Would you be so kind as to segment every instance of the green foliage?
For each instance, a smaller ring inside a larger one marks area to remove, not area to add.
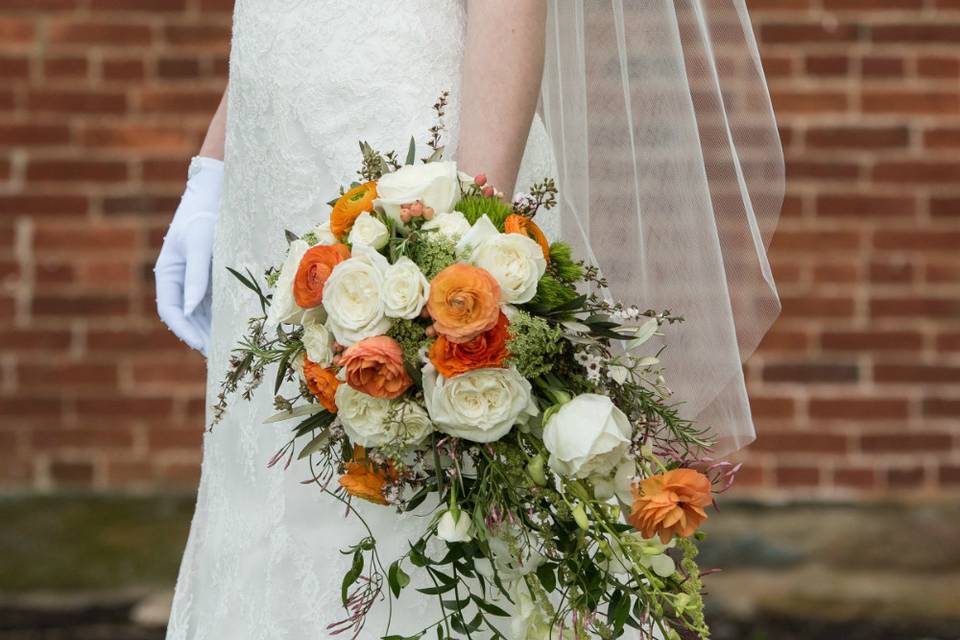
[[[405,249],[406,255],[418,265],[429,281],[445,268],[456,262],[456,243],[450,238],[433,233],[434,234],[419,234],[415,240],[406,244]]]
[[[464,197],[455,205],[454,209],[463,213],[468,222],[472,224],[486,214],[497,229],[503,231],[506,218],[512,213],[512,207],[495,197],[486,197],[479,195],[469,195]]]
[[[677,546],[684,553],[680,565],[683,573],[687,576],[682,585],[683,592],[689,597],[689,603],[684,611],[689,617],[688,622],[691,628],[697,631],[702,638],[709,638],[710,632],[704,617],[704,602],[702,596],[703,585],[701,580],[700,569],[696,561],[699,551],[695,543],[688,538],[677,538]]]
[[[531,304],[552,308],[568,303],[578,297],[577,291],[571,286],[562,282],[550,273],[546,273],[539,281],[536,294],[531,301]]]
[[[562,282],[569,283],[574,283],[581,280],[584,275],[584,270],[581,264],[575,261],[572,254],[572,247],[568,244],[561,241],[550,244],[550,260],[549,269],[552,275]]]
[[[416,367],[418,363],[420,349],[429,345],[432,339],[427,337],[425,327],[415,320],[397,319],[386,334],[395,340],[400,346],[403,352],[404,360],[410,365]]]
[[[562,330],[558,327],[551,326],[546,320],[519,310],[511,318],[509,330],[511,338],[508,344],[511,362],[525,378],[535,378],[551,370],[553,366],[554,359],[562,353],[564,346]]]

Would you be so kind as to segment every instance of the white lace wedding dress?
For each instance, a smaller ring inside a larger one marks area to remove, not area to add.
[[[213,269],[213,327],[208,364],[207,405],[214,404],[233,344],[245,331],[245,320],[259,311],[254,298],[224,268],[231,265],[258,274],[283,257],[285,229],[303,231],[323,220],[329,209],[324,203],[353,179],[360,161],[357,140],[366,140],[377,148],[404,151],[411,134],[423,145],[435,120],[431,107],[444,89],[452,92],[447,114],[447,158],[456,158],[458,100],[465,20],[464,0],[237,0],[235,10],[228,104],[225,187],[216,238]],[[289,437],[285,424],[262,424],[272,412],[272,385],[267,381],[249,402],[234,398],[224,420],[205,436],[201,485],[195,514],[176,589],[167,637],[172,640],[311,640],[329,637],[328,625],[345,617],[339,586],[349,558],[339,552],[364,535],[356,518],[345,518],[342,506],[302,481],[310,476],[302,461],[287,469],[267,467],[268,460]],[[401,521],[389,508],[358,504],[379,541],[386,563],[402,554],[410,534],[422,528],[424,521],[411,517]],[[518,185],[521,189],[555,171],[544,127],[538,118],[533,125]],[[435,618],[433,597],[407,590],[394,610],[391,634],[419,630]],[[370,618],[361,638],[379,638],[384,631],[385,601]]]

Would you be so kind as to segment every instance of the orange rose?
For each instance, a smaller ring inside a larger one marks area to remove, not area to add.
[[[693,535],[703,521],[708,518],[704,508],[712,502],[710,479],[703,474],[693,469],[682,468],[653,476],[640,482],[639,491],[635,486],[633,493],[634,499],[629,521],[645,537],[650,538],[658,534],[662,543],[666,544],[675,534],[685,538]]]
[[[341,240],[345,239],[357,217],[364,212],[373,211],[373,202],[377,197],[376,182],[371,181],[353,188],[340,197],[335,204],[331,213],[330,222],[330,229],[334,236]]]
[[[376,336],[359,341],[344,351],[338,363],[346,369],[346,382],[353,388],[376,398],[394,399],[403,394],[413,383],[404,366],[402,349],[396,341],[387,336]]]
[[[493,328],[496,324],[500,315],[500,286],[490,273],[483,269],[457,262],[438,273],[431,282],[427,308],[434,321],[433,327],[437,333],[446,337],[450,342],[464,343]]]
[[[508,330],[509,322],[504,314],[500,313],[498,321],[493,328],[464,343],[454,343],[441,334],[433,344],[429,352],[430,359],[436,368],[444,377],[449,378],[473,369],[482,368],[502,367],[509,354],[507,343],[510,337]]]
[[[334,400],[336,389],[341,383],[337,378],[334,370],[326,368],[309,360],[304,354],[303,367],[303,373],[308,389],[319,401],[326,410],[332,413],[337,413],[337,407]]]
[[[540,246],[545,259],[549,264],[550,258],[550,250],[549,243],[545,235],[539,227],[528,217],[516,214],[511,214],[505,220],[505,226],[504,228],[506,233],[517,233],[525,236],[537,242]]]
[[[383,505],[389,504],[383,494],[383,490],[387,483],[397,480],[396,470],[391,466],[377,467],[366,459],[366,451],[363,447],[355,446],[353,460],[345,464],[346,473],[340,477],[339,484],[351,495],[375,503]]]
[[[319,305],[322,301],[323,286],[337,264],[350,257],[349,248],[343,244],[319,245],[310,248],[302,258],[294,280],[294,296],[297,305],[303,308],[311,308]]]

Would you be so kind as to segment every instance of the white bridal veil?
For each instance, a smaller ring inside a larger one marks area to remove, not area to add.
[[[766,254],[782,202],[784,183],[782,151],[757,47],[743,0],[551,0],[547,26],[547,51],[541,110],[558,159],[563,237],[601,268],[615,298],[647,308],[670,310],[687,321],[666,330],[668,346],[662,357],[670,386],[682,402],[681,414],[709,427],[717,439],[716,458],[747,445],[755,436],[741,364],[751,354],[781,309]]]

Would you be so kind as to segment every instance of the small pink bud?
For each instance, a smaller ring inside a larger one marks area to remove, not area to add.
[[[482,187],[486,184],[487,178],[485,174],[481,173],[482,174],[477,174],[474,178],[475,185]]]
[[[435,213],[433,208],[429,207],[424,207],[423,209],[422,216],[427,220],[431,220]]]
[[[422,215],[423,211],[423,203],[419,200],[409,205],[408,211],[412,217],[418,217]]]
[[[401,221],[405,224],[410,222],[412,216],[411,215],[410,211],[406,209],[402,209],[400,216]]]
[[[428,337],[433,337],[437,335],[437,333],[434,327],[432,326],[431,326],[426,328],[425,332]]]
[[[482,192],[481,192],[484,197],[491,197],[495,195],[495,191],[493,187],[489,185],[483,187]]]

